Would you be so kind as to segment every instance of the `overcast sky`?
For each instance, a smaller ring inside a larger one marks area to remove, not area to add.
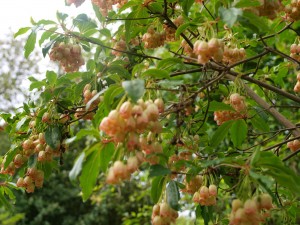
[[[15,33],[20,27],[30,26],[30,17],[33,17],[34,20],[47,19],[55,19],[56,11],[64,12],[71,15],[75,15],[79,14],[83,12],[91,12],[91,1],[87,0],[83,5],[76,9],[73,4],[71,8],[65,6],[64,0],[0,0],[1,5],[0,8],[0,35],[9,31],[10,26]]]

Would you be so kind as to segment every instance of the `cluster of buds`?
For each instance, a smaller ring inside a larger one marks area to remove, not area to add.
[[[197,57],[195,53],[194,54],[193,50],[188,43],[184,40],[183,39],[180,46],[183,48],[183,52],[187,55],[192,58],[196,58]]]
[[[298,44],[299,45],[295,44],[292,44],[290,47],[290,57],[291,57],[299,61],[300,59],[300,45]]]
[[[166,225],[175,224],[176,220],[178,217],[178,212],[173,209],[166,203],[161,203],[153,206],[152,215],[151,220],[152,218],[152,224],[155,225]]]
[[[245,49],[243,48],[231,48],[225,47],[224,49],[223,62],[227,64],[232,64],[242,60],[245,59],[246,55]]]
[[[300,141],[296,139],[296,140],[288,142],[287,145],[288,148],[293,152],[298,151],[296,150],[300,149]]]
[[[214,114],[214,119],[217,123],[219,125],[223,124],[225,122],[230,120],[234,120],[247,117],[247,107],[245,102],[245,98],[237,93],[235,93],[230,96],[230,98],[229,103],[226,100],[225,103],[227,104],[230,104],[235,111],[215,111]]]
[[[223,57],[224,51],[224,44],[221,39],[213,38],[207,42],[205,41],[201,41],[199,40],[195,42],[193,52],[194,53],[197,55],[198,61],[198,62],[202,64],[206,64],[209,60],[213,58],[215,61],[220,62],[221,62]]]
[[[66,4],[69,5],[73,4],[77,7],[78,7],[86,0],[66,0]]]
[[[203,186],[196,192],[194,193],[193,198],[193,202],[198,203],[203,206],[211,206],[216,204],[217,191],[217,187],[214,185],[210,185],[209,187]]]
[[[179,172],[183,172],[186,168],[181,161],[189,161],[193,159],[192,152],[188,151],[182,151],[178,154],[179,155],[175,154],[171,156],[170,157],[168,161],[169,167],[173,169],[172,170]]]
[[[84,65],[84,60],[81,54],[81,48],[80,46],[76,44],[74,45],[69,43],[69,44],[63,43],[65,42],[61,42],[59,43],[55,43],[50,53],[50,59],[53,61],[58,61],[66,73],[67,72],[74,72],[78,71],[80,66]]]
[[[148,49],[153,49],[161,46],[164,45],[165,39],[166,39],[166,35],[165,32],[161,32],[161,33],[155,30],[152,26],[150,26],[145,34],[143,35],[142,40],[144,43],[144,47]]]
[[[114,162],[113,166],[109,168],[108,174],[106,180],[107,183],[110,184],[117,184],[122,181],[130,178],[131,174],[138,170],[139,167],[142,162],[142,157],[134,156],[127,158],[127,162],[125,165],[122,161],[118,161]]]
[[[33,193],[35,189],[35,187],[38,188],[42,188],[44,180],[44,172],[35,168],[28,168],[27,171],[26,175],[24,178],[20,177],[17,182],[16,185],[19,187],[23,187],[25,188],[27,193]]]
[[[115,5],[117,5],[117,7],[121,7],[129,1],[127,0],[92,0],[92,3],[99,7],[99,9],[102,15],[106,17],[108,15],[108,11],[112,10],[112,6]]]
[[[300,92],[300,72],[297,76],[297,82],[295,86],[294,87],[294,91],[296,92]]]
[[[197,192],[201,187],[203,182],[203,177],[200,175],[198,175],[190,179],[190,180],[188,183],[186,179],[184,180],[185,186],[185,188],[180,191],[191,194],[193,194]]]
[[[125,41],[121,39],[121,40],[115,43],[113,47],[115,50],[112,50],[112,54],[116,56],[121,56],[122,54],[123,53],[119,51],[125,51],[126,49],[126,43]]]
[[[48,145],[46,144],[45,140],[44,133],[38,133],[40,134],[30,136],[28,139],[22,142],[22,151],[16,155],[6,168],[4,168],[4,165],[6,161],[6,158],[2,161],[0,174],[8,174],[13,175],[15,174],[15,170],[19,168],[27,162],[29,157],[36,154],[39,162],[44,162],[48,161],[49,162],[53,160],[53,156],[60,156],[60,144],[57,149],[53,149]]]
[[[289,18],[291,20],[296,21],[300,19],[300,0],[292,0],[290,4],[291,5],[286,6],[285,11],[288,19]]]
[[[266,218],[270,216],[269,209],[273,208],[271,195],[266,194],[262,194],[254,199],[250,199],[246,200],[244,204],[243,204],[241,200],[237,199],[233,200],[232,205],[232,211],[230,215],[230,225],[241,225],[245,224],[258,225],[263,222],[264,222]]]
[[[175,32],[176,34],[176,28],[173,27],[168,24],[163,24],[163,27],[166,35],[165,36],[165,40],[168,41],[176,41]],[[182,16],[180,14],[180,16],[174,19],[173,22],[176,26],[177,27],[183,24],[184,22],[184,20]]]
[[[82,107],[77,109],[74,116],[78,119],[78,118],[86,120],[92,120],[95,114],[95,110],[98,106],[98,105],[102,100],[103,97],[100,96],[96,98],[94,97],[98,94],[97,90],[91,90],[91,88],[92,88],[90,84],[86,84],[83,90],[83,104],[84,102],[85,106]],[[87,109],[86,105],[89,103],[89,107]],[[93,102],[90,102],[91,101]]]
[[[156,158],[154,154],[157,153],[162,152],[162,147],[160,143],[155,140],[156,135],[162,132],[162,126],[158,120],[159,116],[164,110],[164,104],[162,99],[156,99],[154,102],[151,100],[144,102],[141,98],[135,105],[128,101],[123,103],[119,109],[111,111],[108,116],[103,119],[100,124],[99,129],[103,131],[108,135],[112,137],[115,143],[124,143],[124,145],[128,151],[135,151],[142,150],[144,154],[153,156],[153,158],[149,157],[145,158],[154,163],[156,162]]]
[[[265,16],[271,19],[272,19],[276,18],[277,14],[283,9],[283,6],[280,1],[276,0],[268,1],[270,0],[261,0],[259,1],[263,4],[261,6],[257,7],[259,17],[260,16]]]

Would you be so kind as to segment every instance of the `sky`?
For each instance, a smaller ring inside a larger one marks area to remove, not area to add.
[[[30,26],[30,16],[36,21],[42,19],[55,19],[56,12],[57,10],[66,13],[70,15],[75,15],[79,14],[83,12],[91,12],[91,1],[86,1],[81,7],[77,8],[73,5],[69,7],[65,5],[64,0],[1,0],[0,15],[0,35],[9,31],[10,27],[15,33],[20,27]]]

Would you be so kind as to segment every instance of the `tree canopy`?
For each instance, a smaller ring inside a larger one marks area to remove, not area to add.
[[[118,186],[147,175],[150,182],[149,191],[154,204],[151,221],[153,225],[166,225],[175,223],[179,213],[187,208],[195,212],[196,218],[206,224],[296,224],[299,220],[299,195],[300,191],[299,168],[300,135],[298,110],[300,106],[299,37],[300,1],[258,0],[127,0],[92,0],[94,15],[80,14],[80,6],[85,0],[67,0],[65,4],[78,7],[78,16],[72,18],[62,12],[57,12],[57,21],[48,20],[32,21],[32,27],[20,28],[15,37],[26,34],[28,38],[24,46],[24,55],[27,59],[38,45],[43,56],[58,63],[63,72],[47,71],[42,79],[30,77],[30,91],[36,96],[24,103],[23,110],[14,114],[2,113],[1,117],[6,121],[5,129],[10,135],[12,146],[3,158],[1,168],[0,202],[11,209],[8,198],[15,198],[11,189],[21,189],[31,193],[43,186],[43,182],[62,165],[69,150],[78,153],[68,177],[72,182],[79,185],[83,201],[87,201],[95,191],[111,185]],[[68,146],[84,139],[85,145],[82,149]]]

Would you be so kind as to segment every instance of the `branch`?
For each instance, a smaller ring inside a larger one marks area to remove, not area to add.
[[[295,125],[291,122],[285,117],[275,109],[272,107],[265,101],[253,91],[250,87],[245,84],[244,83],[244,87],[247,93],[252,99],[256,101],[256,103],[266,110],[268,112],[281,124],[285,127],[290,129],[294,128],[294,130],[292,130],[293,135],[296,136],[300,136],[300,132]],[[226,77],[233,81],[236,79],[234,76],[230,75],[227,74]]]

